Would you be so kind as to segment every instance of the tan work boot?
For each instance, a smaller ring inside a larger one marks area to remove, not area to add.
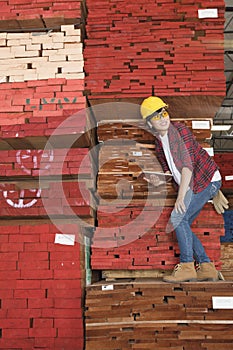
[[[197,280],[200,281],[218,281],[219,279],[219,273],[216,269],[214,264],[211,262],[207,262],[205,263],[201,263],[197,268]]]
[[[192,262],[188,262],[190,263],[181,263],[175,266],[175,267],[171,275],[167,276],[164,276],[163,281],[172,283],[187,282],[196,281],[197,279],[197,275],[196,271],[194,267],[194,263]]]

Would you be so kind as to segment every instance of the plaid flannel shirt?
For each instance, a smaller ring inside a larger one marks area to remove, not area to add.
[[[183,167],[188,167],[192,172],[192,177],[190,185],[194,193],[200,192],[208,186],[216,170],[218,170],[218,166],[205,150],[201,146],[196,140],[194,136],[187,126],[181,123],[175,122],[171,122],[168,131],[168,136],[171,153],[175,164],[179,172],[181,173]],[[162,144],[158,135],[156,135],[155,144],[157,157],[160,162],[164,172],[169,170],[168,166],[163,149]]]

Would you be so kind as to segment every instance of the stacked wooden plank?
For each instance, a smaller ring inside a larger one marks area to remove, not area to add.
[[[42,184],[40,188],[34,184],[19,182],[15,184],[0,184],[0,216],[5,218],[34,217],[54,217],[58,216],[86,218],[89,219],[90,223],[94,224],[95,210],[95,203],[91,194],[84,181],[76,182],[77,181],[67,182],[56,182],[51,180],[48,182],[42,180]]]
[[[84,54],[85,58],[86,86],[90,98],[127,98],[149,96],[154,89],[155,94],[163,96],[194,95],[206,95],[225,96],[224,57],[223,37],[224,29],[224,16],[225,4],[223,0],[218,1],[214,6],[211,0],[202,0],[201,9],[217,7],[218,15],[214,18],[200,18],[198,14],[199,4],[193,0],[179,2],[169,1],[164,2],[158,1],[139,2],[129,1],[103,1],[87,0],[88,13],[86,26],[87,36]]]
[[[87,119],[85,111],[87,101],[83,95],[84,87],[83,58],[80,30],[68,25],[62,27],[61,32],[44,35],[45,34],[35,36],[31,33],[1,33],[3,44],[0,49],[1,77],[0,92],[2,103],[0,108],[1,124],[0,130],[1,140],[1,149],[8,148],[33,148],[44,147],[48,138],[52,134],[59,138],[59,135],[73,135],[74,141],[83,147],[88,147],[88,141],[85,134]],[[56,142],[62,144],[64,148],[64,139]],[[69,117],[68,122],[64,121]]]
[[[93,270],[107,270],[111,269],[134,270],[150,270],[154,269],[163,270],[171,270],[179,261],[179,250],[174,231],[169,230],[169,217],[172,209],[171,205],[168,207],[154,204],[152,200],[150,207],[147,203],[141,204],[134,200],[130,206],[121,201],[121,205],[116,205],[100,206],[97,211],[98,225],[94,234],[92,249],[91,263]],[[201,213],[192,225],[193,230],[202,242],[208,255],[215,263],[219,270],[221,266],[220,236],[224,235],[223,224],[223,218],[216,214],[211,204],[206,204]]]
[[[89,147],[91,145],[90,134],[87,130],[89,126],[86,111],[86,101],[83,95],[84,82],[82,45],[80,31],[72,25],[62,26],[61,32],[35,36],[33,33],[2,33],[3,44],[0,49],[2,73],[7,81],[3,80],[0,87],[3,102],[0,109],[1,129],[1,148],[6,150],[2,154],[2,180],[9,176],[14,177],[36,177],[65,175],[70,176],[81,176],[85,182],[81,186],[84,192],[94,188],[94,175],[90,159],[86,169],[82,162],[84,157],[79,157],[83,154],[88,157]],[[26,201],[26,207],[30,212],[28,203],[34,202],[33,195],[40,197],[44,190],[45,201],[54,192],[58,202],[60,204],[63,191],[55,193],[56,180],[50,178],[50,183],[39,184],[45,188],[40,188],[38,182],[20,183],[20,178],[18,183],[4,184],[2,191],[2,202],[5,196],[14,208],[13,213],[3,205],[2,216],[16,215],[18,208],[13,198],[17,201],[23,202],[22,191]],[[84,202],[80,192],[74,182],[65,184],[64,196],[73,201],[75,193],[78,201],[73,205],[81,207]],[[36,198],[38,209],[30,208],[33,213],[44,216],[42,205]],[[92,212],[90,193],[86,198],[88,215]],[[46,163],[35,164],[42,155]],[[63,148],[81,147],[81,151],[77,148],[72,152]],[[66,209],[61,204],[60,213],[66,213]],[[12,148],[18,151],[7,151]],[[35,215],[28,212],[24,215]],[[26,161],[29,154],[29,162]],[[73,156],[76,151],[77,157]],[[48,169],[43,169],[44,165]],[[41,151],[46,148],[44,153]]]
[[[157,280],[132,280],[108,282],[104,281],[96,283],[86,288],[86,349],[106,350],[117,349],[165,349],[188,350],[193,349],[197,350],[232,349],[232,309],[214,308],[212,296],[232,297],[232,282],[202,283],[165,284]]]
[[[95,220],[95,167],[90,149],[93,144],[92,133],[84,95],[83,57],[80,30],[71,25],[65,25],[60,32],[47,34],[43,33],[2,33],[0,50],[1,76],[0,93],[1,97],[0,118],[0,161],[1,165],[0,180],[0,229],[3,234],[0,239],[1,263],[1,272],[0,291],[3,308],[0,319],[2,332],[0,342],[0,349],[28,349],[45,347],[49,349],[84,349],[84,333],[82,309],[82,298],[85,281],[85,266],[84,241],[91,233]]]
[[[169,220],[170,215],[174,205],[177,194],[171,183],[157,187],[148,184],[139,174],[146,170],[162,171],[161,166],[158,161],[154,147],[155,136],[149,131],[141,121],[129,120],[123,121],[103,120],[98,123],[97,135],[100,143],[99,160],[99,167],[97,183],[97,192],[100,198],[97,210],[97,219],[98,225],[94,234],[92,248],[91,265],[94,270],[152,270],[157,269],[161,271],[171,269],[179,260],[179,250],[174,232]],[[208,255],[216,264],[217,268],[221,268],[220,257],[220,237],[224,235],[223,217],[216,213],[211,203],[208,203],[193,224],[193,229],[203,243]],[[207,146],[211,135],[211,120],[202,121],[185,120],[185,124],[191,129],[202,146]],[[196,122],[199,126],[203,123],[209,127],[204,129],[196,128]]]
[[[51,78],[80,79],[84,79],[83,66],[83,58],[81,37],[81,33],[80,29],[76,29],[71,25],[62,25],[60,32],[53,32],[49,34],[43,33],[36,34],[32,32],[24,33],[1,33],[1,40],[0,55],[1,61],[0,74],[2,81],[17,82],[21,82],[31,80],[39,80]]]
[[[220,171],[222,175],[222,187],[226,193],[230,193],[233,188],[233,166],[232,162],[233,156],[232,152],[228,153],[226,152],[224,153],[216,153],[214,156],[215,161],[218,165],[220,169]]]
[[[78,174],[81,179],[88,179],[93,180],[95,175],[95,165],[94,160],[90,153],[88,148],[80,148],[78,149],[72,148],[70,149],[47,149],[43,150],[38,149],[8,150],[0,150],[0,160],[1,166],[0,173],[0,177],[5,177],[9,180],[12,176],[16,179],[18,177],[29,179],[31,177],[35,179],[41,176],[53,176],[60,175],[61,171],[63,175],[72,176],[72,175],[76,176]]]
[[[3,138],[30,136],[38,135],[43,132],[44,136],[51,135],[55,128],[68,116],[84,108],[86,102],[81,93],[82,87],[79,81],[70,81],[55,79],[53,80],[44,80],[39,82],[15,83],[1,85],[1,94],[4,102],[1,111],[1,133]],[[85,118],[80,114],[79,118],[80,128],[84,128]],[[77,125],[71,125],[70,129],[75,127]],[[64,91],[60,93],[62,87],[64,87]],[[10,92],[14,95],[9,97]],[[47,128],[47,133],[43,130]],[[9,125],[13,126],[10,129]],[[74,91],[76,87],[77,91]]]
[[[49,349],[61,349],[65,346],[69,349],[83,349],[84,343],[83,308],[83,293],[85,282],[85,271],[84,236],[90,233],[90,228],[94,223],[94,206],[92,192],[93,181],[90,177],[91,163],[86,149],[73,149],[69,150],[59,149],[52,153],[46,152],[43,159],[40,150],[19,150],[1,151],[1,166],[6,172],[1,174],[0,191],[1,204],[0,219],[0,229],[1,233],[0,244],[1,257],[0,282],[1,307],[2,311],[0,319],[1,331],[0,348],[15,349],[16,346],[25,349],[39,348],[45,346]],[[81,180],[74,180],[74,176],[78,177],[80,171]]]
[[[103,198],[108,198],[106,197],[129,198],[133,193],[136,198],[143,198],[149,193],[159,196],[165,194],[166,196],[166,188],[172,195],[174,192],[172,185],[168,183],[164,188],[160,187],[159,189],[152,187],[148,191],[148,183],[143,178],[141,173],[145,170],[148,170],[161,172],[161,166],[156,157],[154,149],[152,149],[150,144],[148,149],[146,145],[141,144],[134,142],[123,141],[115,144],[110,141],[102,144],[100,148],[99,157],[99,165],[97,186],[99,195]],[[122,185],[117,183],[121,180],[122,180]]]
[[[1,0],[0,3],[1,8],[0,13],[1,24],[1,28],[20,28],[18,29],[27,28],[31,28],[34,26],[38,28],[42,28],[46,25],[51,26],[57,26],[63,17],[64,24],[68,19],[84,19],[85,4],[83,0],[74,1],[70,1],[68,5],[65,1],[46,1],[46,3],[39,1],[34,1],[33,6],[30,2],[26,0],[22,0],[4,1]]]
[[[232,281],[233,277],[233,246],[232,242],[225,242],[221,243],[221,254],[222,270],[225,279],[228,280]]]
[[[79,226],[68,221],[63,221],[60,231],[56,226],[42,221],[13,224],[8,220],[4,226],[1,219],[1,241],[0,248],[1,252],[0,277],[1,311],[0,322],[1,332],[0,349],[31,349],[36,348],[59,349],[83,349],[84,339],[83,310],[83,290],[82,286],[85,279],[84,253],[81,239],[82,235]],[[63,237],[62,226],[66,228],[68,242],[74,236],[73,244],[63,244],[59,237]]]
[[[111,120],[106,120],[102,119],[104,120],[98,122],[98,138],[99,142],[102,142],[110,140],[119,139],[135,141],[139,142],[140,144],[147,143],[154,145],[155,137],[149,128],[148,128],[143,120]],[[207,143],[204,143],[211,138],[211,132],[212,118],[197,118],[197,120],[188,119],[180,118],[171,118],[171,121],[177,122],[181,122],[187,126],[192,132],[196,138],[203,146]],[[204,122],[205,128],[201,128]]]

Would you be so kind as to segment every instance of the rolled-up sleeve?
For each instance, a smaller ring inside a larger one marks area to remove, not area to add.
[[[195,162],[195,144],[196,142],[194,137],[192,133],[188,128],[184,126],[180,131],[180,137],[179,144],[180,156],[181,168],[186,167],[193,171]]]

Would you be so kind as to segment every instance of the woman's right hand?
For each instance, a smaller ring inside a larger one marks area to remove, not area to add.
[[[166,183],[166,181],[162,179],[160,179],[162,178],[158,176],[153,174],[151,174],[147,177],[144,177],[144,181],[145,180],[149,183],[156,187],[160,186],[161,185]]]

